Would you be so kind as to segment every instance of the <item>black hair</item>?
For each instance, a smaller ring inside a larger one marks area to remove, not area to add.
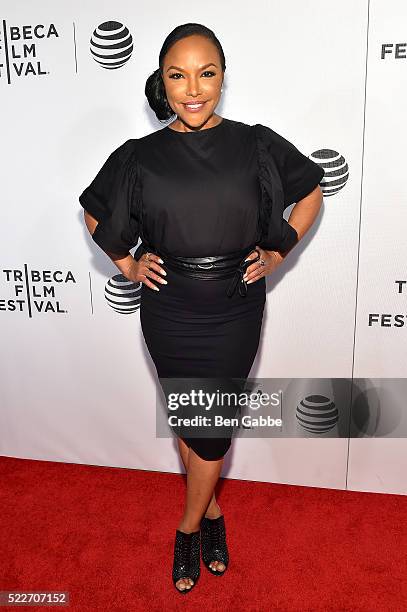
[[[159,66],[147,79],[145,87],[145,94],[149,104],[159,120],[167,120],[172,118],[175,114],[173,110],[170,106],[166,97],[165,88],[162,76],[163,63],[165,56],[174,43],[188,36],[195,34],[199,34],[206,37],[214,43],[218,50],[220,58],[222,71],[226,71],[226,65],[224,53],[221,45],[218,39],[212,30],[202,24],[194,23],[188,23],[177,26],[165,39],[159,55]]]

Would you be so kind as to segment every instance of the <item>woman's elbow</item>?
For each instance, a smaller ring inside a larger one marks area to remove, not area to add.
[[[84,220],[88,230],[91,235],[93,234],[98,224],[98,222],[88,211],[84,210]]]

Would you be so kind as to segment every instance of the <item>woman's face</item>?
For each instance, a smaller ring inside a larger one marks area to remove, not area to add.
[[[163,69],[163,78],[168,102],[172,109],[178,115],[178,120],[184,124],[177,126],[187,131],[194,129],[199,129],[205,124],[205,128],[214,126],[218,123],[214,111],[220,99],[223,76],[217,47],[206,37],[194,34],[178,41],[171,47],[164,58]]]

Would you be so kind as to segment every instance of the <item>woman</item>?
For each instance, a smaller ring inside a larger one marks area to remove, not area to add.
[[[110,257],[128,280],[142,283],[140,317],[143,334],[164,392],[177,388],[187,389],[190,379],[199,380],[206,389],[220,380],[229,389],[235,380],[246,380],[258,349],[265,299],[265,276],[273,272],[314,221],[321,205],[322,195],[318,185],[325,172],[289,142],[270,128],[258,124],[254,126],[221,117],[215,111],[220,99],[226,66],[222,48],[213,31],[200,24],[184,24],[174,29],[165,40],[159,56],[159,67],[147,80],[145,91],[149,103],[159,120],[176,119],[169,125],[141,138],[127,140],[111,154],[92,182],[79,197],[85,212],[85,222],[94,240]],[[200,553],[207,568],[215,575],[223,575],[229,563],[224,516],[216,500],[214,490],[232,437],[229,428],[217,435],[210,427],[210,434],[188,432],[175,428],[180,453],[187,475],[187,489],[184,513],[176,529],[172,578],[178,592],[188,593],[200,576]],[[289,223],[282,217],[284,208],[295,202]],[[219,411],[233,414],[236,407],[218,406]],[[138,244],[139,236],[143,241],[133,256],[128,251]]]

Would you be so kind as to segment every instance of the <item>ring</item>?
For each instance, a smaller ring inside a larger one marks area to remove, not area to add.
[[[150,253],[148,251],[146,254],[146,258],[148,261],[150,257]]]
[[[265,266],[265,260],[261,259],[260,260],[260,264],[261,266]]]

